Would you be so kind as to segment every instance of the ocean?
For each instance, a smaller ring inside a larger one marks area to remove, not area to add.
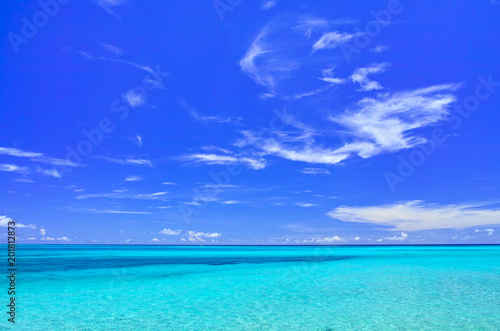
[[[16,329],[23,330],[352,330],[500,330],[500,246],[220,246],[147,246],[125,245],[17,245]],[[4,312],[0,328],[12,328]]]

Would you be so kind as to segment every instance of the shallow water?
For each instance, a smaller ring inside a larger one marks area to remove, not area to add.
[[[500,330],[500,246],[420,246],[364,247],[342,246],[318,247],[278,246],[207,246],[25,245],[18,247],[17,306],[16,329],[27,330],[392,330]],[[0,327],[8,326],[5,312]]]

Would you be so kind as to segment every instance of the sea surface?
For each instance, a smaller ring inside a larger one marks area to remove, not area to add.
[[[17,249],[16,329],[23,330],[396,330],[500,330],[500,246],[335,246],[319,247],[279,246],[172,246],[92,245],[19,245]],[[4,311],[0,329],[11,329]],[[1,290],[3,301],[7,302],[7,291]]]

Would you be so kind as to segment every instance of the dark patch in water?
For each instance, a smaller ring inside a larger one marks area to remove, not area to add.
[[[19,269],[24,272],[35,271],[63,271],[102,268],[120,268],[159,265],[207,265],[216,266],[246,264],[283,263],[300,262],[311,263],[315,263],[344,260],[358,258],[355,256],[334,256],[314,257],[310,256],[308,257],[205,257],[173,257],[153,258],[143,257],[111,258],[107,257],[101,258],[94,257],[74,258],[57,258],[31,259],[22,259],[19,264]]]

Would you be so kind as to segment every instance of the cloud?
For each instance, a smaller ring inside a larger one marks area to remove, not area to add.
[[[9,172],[14,172],[24,174],[28,173],[29,171],[27,167],[22,167],[10,164],[0,164],[0,171]]]
[[[221,234],[219,233],[208,233],[202,232],[188,231],[187,234],[189,240],[192,241],[194,241],[190,238],[192,238],[198,241],[203,241],[202,238],[217,238],[221,236]]]
[[[57,178],[61,178],[62,176],[60,172],[58,170],[54,169],[47,169],[37,168],[37,172],[45,176],[47,176]]]
[[[261,2],[260,9],[264,10],[268,10],[275,6],[277,3],[277,1],[275,0],[264,0]]]
[[[103,9],[110,14],[118,18],[114,10],[115,9],[127,3],[127,0],[92,0],[97,4]]]
[[[300,243],[305,243],[303,244],[312,243],[328,243],[341,242],[346,240],[338,236],[331,236],[333,237],[316,238],[306,239],[299,241],[301,240],[295,240],[295,242]]]
[[[120,192],[104,193],[90,194],[80,195],[75,198],[80,199],[100,198],[117,199],[126,199],[147,200],[156,200],[161,198],[161,196],[166,194],[169,192],[158,192],[146,194],[130,193],[123,191],[118,191]]]
[[[137,144],[140,149],[143,145],[143,138],[139,135],[138,134],[131,140],[133,141]]]
[[[202,188],[209,188],[217,190],[229,189],[230,188],[235,188],[239,187],[239,186],[231,184],[222,184],[209,183],[201,185]]]
[[[484,230],[478,229],[473,230],[476,232],[487,232],[487,236],[491,236],[494,232],[494,229],[488,228],[490,229],[482,229]]]
[[[240,60],[239,64],[243,72],[253,79],[256,83],[267,87],[271,89],[274,85],[274,80],[272,75],[266,73],[259,69],[255,62],[257,58],[261,56],[270,52],[269,50],[266,50],[263,40],[267,33],[264,29],[257,37],[253,42],[242,59]]]
[[[327,243],[343,241],[343,239],[341,237],[337,236],[333,236],[331,237],[327,237],[320,239],[316,239],[316,242],[321,243]]]
[[[222,204],[230,205],[237,204],[241,204],[245,202],[234,200],[224,200],[226,201],[221,201]]]
[[[383,45],[378,45],[374,47],[371,51],[371,52],[376,53],[381,53],[387,50],[390,47]]]
[[[402,232],[400,236],[397,236],[385,237],[384,240],[397,241],[403,241],[407,239],[408,235],[407,233],[403,232]]]
[[[136,68],[146,72],[150,74],[155,74],[155,71],[146,65],[139,64],[135,62],[121,59],[115,52],[113,52],[115,57],[101,56],[94,56],[84,51],[79,50],[75,50],[69,47],[63,47],[62,50],[69,53],[70,52],[78,54],[87,60],[94,61],[105,61],[118,63],[128,65]],[[148,77],[145,81],[147,84],[152,85],[158,88],[166,88],[160,82]],[[102,43],[101,45],[108,51],[110,51],[109,47],[105,47]],[[112,46],[111,44],[107,46]],[[119,48],[115,46],[114,47]]]
[[[196,206],[201,205],[201,203],[194,201],[190,201],[192,202],[181,202],[186,205],[191,205]]]
[[[189,113],[192,117],[194,119],[199,122],[206,124],[210,122],[222,124],[226,123],[239,125],[242,119],[241,117],[234,119],[230,117],[224,117],[219,115],[207,116],[201,114],[188,104],[186,100],[181,98],[179,101],[179,105]]]
[[[258,168],[263,168],[267,161],[262,157],[269,155],[273,155],[289,160],[317,164],[337,164],[354,155],[364,158],[369,158],[385,152],[393,152],[414,147],[427,142],[425,138],[416,135],[415,130],[430,126],[446,119],[452,104],[456,101],[455,92],[460,86],[459,84],[442,84],[414,90],[380,94],[372,98],[364,98],[339,115],[330,117],[330,120],[340,126],[340,130],[347,138],[352,138],[342,146],[334,148],[330,148],[316,142],[317,137],[321,137],[320,131],[314,131],[301,124],[292,124],[297,130],[279,131],[271,131],[269,135],[263,135],[256,131],[245,130],[240,132],[245,136],[234,145],[240,147],[253,146],[259,150]],[[232,156],[211,154],[193,155],[196,161],[211,164],[221,164],[236,163],[240,160]]]
[[[123,101],[127,103],[129,106],[133,108],[143,106],[145,103],[146,98],[145,94],[139,92],[133,89],[132,89],[123,94],[122,97]]]
[[[328,20],[321,18],[310,16],[305,15],[298,18],[296,24],[292,26],[292,30],[304,34],[307,38],[311,37],[313,33],[320,31],[325,31],[334,26],[345,25],[353,25],[357,23],[356,21],[348,18],[333,20]]]
[[[313,52],[323,49],[333,49],[349,41],[362,33],[358,33],[352,34],[344,32],[333,31],[323,34],[319,40],[312,46]]]
[[[34,181],[34,180],[23,178],[14,178],[16,179],[12,179],[17,182],[28,183],[33,183]]]
[[[290,137],[279,135],[275,137],[267,138],[263,138],[252,132],[248,131],[243,133],[245,134],[245,139],[238,144],[244,145],[247,144],[252,145],[263,151],[265,155],[274,155],[286,159],[294,161],[299,161],[309,163],[336,164],[349,157],[353,149],[346,147],[339,149],[334,149],[324,148],[323,146],[313,145],[314,141],[310,137],[297,136],[296,141],[291,140]],[[292,142],[293,146],[289,146]]]
[[[122,158],[122,159],[117,158],[113,158],[105,156],[95,156],[92,158],[105,160],[113,163],[125,165],[133,165],[144,166],[148,166],[152,167],[153,166],[152,162],[146,159],[138,159],[131,157]]]
[[[180,229],[178,230],[173,230],[165,228],[166,229],[164,229],[159,232],[160,234],[169,235],[179,235],[181,231]]]
[[[177,183],[169,182],[164,182],[161,184],[166,185],[179,185]]]
[[[300,207],[313,207],[317,205],[310,203],[309,203],[297,202],[296,205]]]
[[[27,228],[36,229],[36,226],[32,224],[27,225],[17,222],[16,222],[12,219],[4,215],[2,217],[0,214],[0,227],[8,227],[13,225],[9,225],[9,222],[15,222],[15,227],[20,228]]]
[[[355,83],[359,83],[362,91],[378,90],[383,88],[379,83],[375,81],[369,80],[367,76],[373,74],[381,73],[385,71],[391,65],[387,63],[380,63],[378,64],[372,64],[366,67],[360,68],[355,69],[354,73],[350,77],[351,81]]]
[[[108,210],[90,209],[85,210],[93,213],[104,214],[135,214],[139,215],[144,214],[152,214],[149,212],[129,211],[117,210]]]
[[[41,153],[37,153],[28,151],[24,151],[20,149],[16,148],[2,147],[0,147],[0,154],[5,155],[20,157],[23,157],[32,158],[45,156]]]
[[[143,180],[143,178],[139,176],[129,176],[125,178],[125,181],[131,182],[135,181],[139,181]]]
[[[268,34],[268,29],[264,28],[259,34],[253,42],[239,63],[242,71],[256,83],[265,87],[271,91],[270,96],[274,94],[273,92],[276,87],[277,80],[289,77],[290,72],[297,70],[300,65],[298,62],[285,57],[278,54],[277,50],[273,50],[271,44],[264,41],[264,40]]]
[[[156,238],[153,238],[152,241],[155,242],[159,242],[160,240]]]
[[[118,57],[124,53],[124,51],[120,48],[116,46],[110,44],[102,43],[101,42],[101,46],[112,53],[116,56]]]
[[[448,108],[456,101],[455,92],[459,85],[455,84],[443,84],[415,90],[401,92],[381,94],[374,98],[365,98],[358,102],[353,110],[348,110],[339,116],[330,118],[347,129],[347,133],[353,136],[358,142],[345,145],[343,151],[350,153],[356,153],[362,157],[369,157],[385,151],[396,151],[425,143],[427,139],[410,134],[411,130],[413,130],[437,123],[445,119],[448,114]]]
[[[335,65],[331,65],[329,68],[325,69],[322,70],[322,77],[318,78],[319,79],[328,83],[333,84],[343,84],[345,81],[345,79],[337,78],[339,77],[334,77],[334,71]]]
[[[42,228],[41,230],[40,228],[40,232],[42,236],[45,236],[46,234],[46,230]]]
[[[209,154],[200,153],[196,154],[186,155],[182,157],[181,156],[181,160],[189,162],[196,164],[200,163],[210,165],[220,165],[239,164],[243,164],[252,169],[257,170],[265,168],[266,162],[263,158],[257,157],[253,157],[237,155],[227,155]]]
[[[328,170],[320,168],[304,168],[300,170],[299,171],[306,174],[317,175],[330,175],[330,173]]]
[[[324,29],[329,28],[330,24],[327,20],[314,17],[304,16],[299,18],[297,23],[292,29],[299,32],[303,33],[306,37],[310,38],[313,32]]]
[[[20,167],[15,165],[9,164],[0,164],[0,171],[10,172],[14,172],[22,174],[29,174],[35,172],[40,174],[46,176],[57,178],[61,178],[62,176],[60,172],[58,170],[54,169],[45,169],[38,167],[37,167],[33,170],[31,170],[27,167]],[[22,182],[33,182],[32,180],[21,178],[15,179],[15,181]]]
[[[486,203],[468,204],[453,204],[443,205],[427,203],[417,200],[377,206],[353,207],[339,207],[329,212],[327,215],[333,218],[346,222],[368,223],[390,227],[390,230],[403,231],[433,230],[440,229],[458,229],[476,226],[480,226],[500,224],[500,208],[488,207],[490,205]]]
[[[0,147],[0,155],[6,155],[10,156],[28,158],[32,161],[42,163],[59,166],[78,167],[82,166],[82,165],[69,161],[69,160],[50,157],[42,153],[33,152],[29,151],[25,151],[17,148],[4,147]]]

